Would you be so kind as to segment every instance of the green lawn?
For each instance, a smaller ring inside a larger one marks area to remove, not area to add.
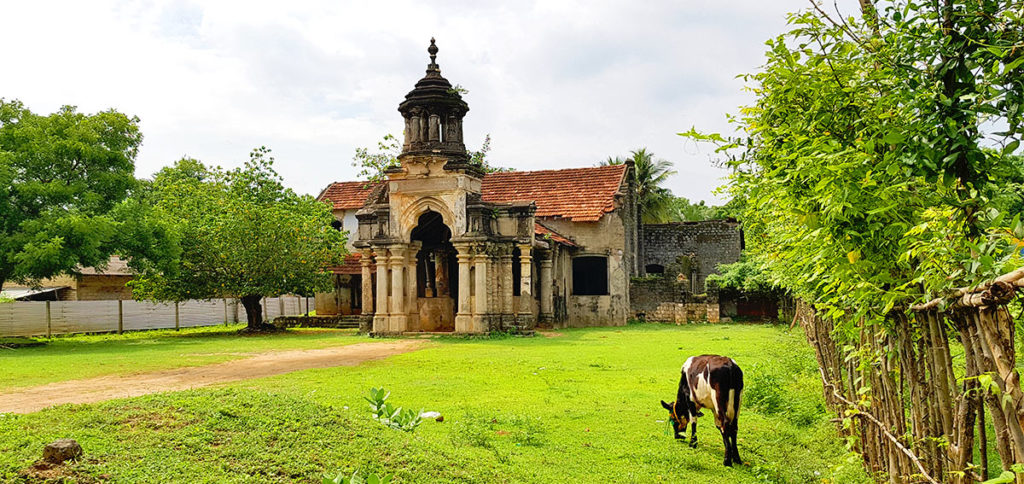
[[[425,349],[353,367],[309,370],[209,389],[156,395],[89,405],[63,406],[32,414],[0,416],[0,480],[13,480],[39,456],[43,443],[62,437],[77,438],[86,451],[85,459],[63,471],[68,478],[85,482],[101,476],[117,482],[317,482],[323,472],[360,470],[394,474],[400,482],[780,482],[851,483],[868,481],[856,456],[847,455],[823,409],[813,356],[800,334],[778,327],[750,325],[704,325],[676,326],[645,324],[625,327],[565,330],[556,338],[442,339]],[[747,465],[732,469],[722,468],[722,443],[709,415],[700,421],[698,450],[679,443],[670,436],[659,399],[673,399],[682,362],[688,355],[716,352],[734,357],[745,371],[746,387],[740,421],[739,450]],[[371,420],[362,396],[373,386],[386,386],[395,404],[442,412],[445,422],[426,421],[413,434],[389,429]]]
[[[312,329],[291,329],[280,334],[239,336],[238,332],[244,325],[219,325],[199,328],[134,332],[121,334],[81,335],[52,338],[46,345],[12,350],[0,349],[0,391],[18,387],[33,386],[59,381],[109,375],[115,375],[203,365],[247,357],[256,353],[276,350],[321,348],[369,341],[368,337],[356,337],[354,330]]]

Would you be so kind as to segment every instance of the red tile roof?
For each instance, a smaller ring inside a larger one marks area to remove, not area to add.
[[[482,179],[482,197],[484,201],[506,203],[517,201],[531,201],[537,204],[536,217],[557,217],[579,222],[597,222],[603,215],[615,209],[615,196],[620,190],[627,168],[626,164],[583,168],[521,172],[490,173]],[[374,186],[366,182],[336,182],[327,187],[317,199],[331,201],[335,209],[357,209],[362,207]]]
[[[357,253],[347,254],[343,263],[339,266],[333,267],[330,269],[333,274],[362,274],[360,259],[361,259],[361,254]],[[371,262],[371,271],[375,270],[375,268]]]
[[[377,183],[365,181],[350,181],[346,182],[336,182],[331,184],[316,198],[321,201],[331,200],[334,210],[357,209],[362,208],[371,191],[377,186]]]
[[[619,190],[627,169],[627,165],[613,165],[584,168],[523,172],[489,173],[482,181],[483,200],[493,202],[534,201],[537,206],[536,217],[557,217],[579,222],[588,222],[599,221],[603,214],[615,210],[614,196]]]
[[[571,247],[578,247],[578,245],[568,238],[539,223],[535,223],[535,235],[540,238],[549,239],[555,242]]]

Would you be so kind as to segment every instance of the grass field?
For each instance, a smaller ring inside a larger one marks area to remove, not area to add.
[[[439,339],[424,349],[354,367],[308,370],[209,389],[163,394],[98,404],[57,407],[33,414],[0,416],[0,480],[25,480],[18,476],[38,458],[44,443],[63,437],[76,438],[85,448],[85,458],[59,472],[69,479],[80,481],[145,482],[316,482],[324,472],[361,470],[395,475],[400,482],[784,482],[847,483],[868,482],[857,457],[846,453],[823,409],[813,356],[798,331],[791,333],[779,327],[752,325],[704,325],[676,326],[647,324],[624,327],[565,330],[554,338]],[[672,400],[678,383],[680,365],[687,355],[717,353],[733,356],[745,370],[744,406],[740,416],[739,449],[746,464],[732,469],[722,468],[722,443],[710,417],[701,418],[698,450],[676,442],[669,434],[659,399]],[[363,395],[379,385],[391,390],[394,404],[442,412],[445,422],[426,421],[412,434],[386,428],[371,419]],[[338,342],[366,341],[363,337],[335,336]],[[19,360],[19,353],[5,355],[7,362]]]
[[[51,339],[43,346],[0,351],[0,391],[19,387],[34,386],[57,381],[204,365],[242,358],[261,352],[292,349],[310,349],[345,345],[368,340],[357,336],[353,330],[309,329],[291,329],[279,334],[239,335],[238,331],[246,326],[236,324],[184,329],[180,331],[162,330],[113,334],[68,336]]]

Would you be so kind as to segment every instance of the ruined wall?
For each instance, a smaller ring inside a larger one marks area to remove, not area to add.
[[[733,219],[641,225],[640,233],[642,250],[640,268],[642,273],[646,273],[645,269],[648,265],[655,264],[666,267],[666,276],[675,276],[680,269],[693,269],[697,270],[696,293],[704,293],[706,277],[710,274],[717,273],[717,265],[738,262],[743,245],[743,238],[739,223]],[[692,276],[687,271],[682,274],[688,279]],[[680,258],[689,259],[680,262]]]

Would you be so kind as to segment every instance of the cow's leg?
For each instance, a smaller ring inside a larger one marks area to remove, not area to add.
[[[738,427],[738,421],[734,418],[729,424],[730,436],[732,452],[732,457],[733,463],[742,464],[738,451],[737,439]]]
[[[693,418],[691,426],[691,436],[689,444],[690,448],[697,448],[697,438],[696,431],[697,423],[695,418]]]
[[[726,425],[722,425],[718,427],[723,438],[723,442],[725,450],[725,456],[723,464],[728,467],[732,465],[732,453],[729,435]]]

